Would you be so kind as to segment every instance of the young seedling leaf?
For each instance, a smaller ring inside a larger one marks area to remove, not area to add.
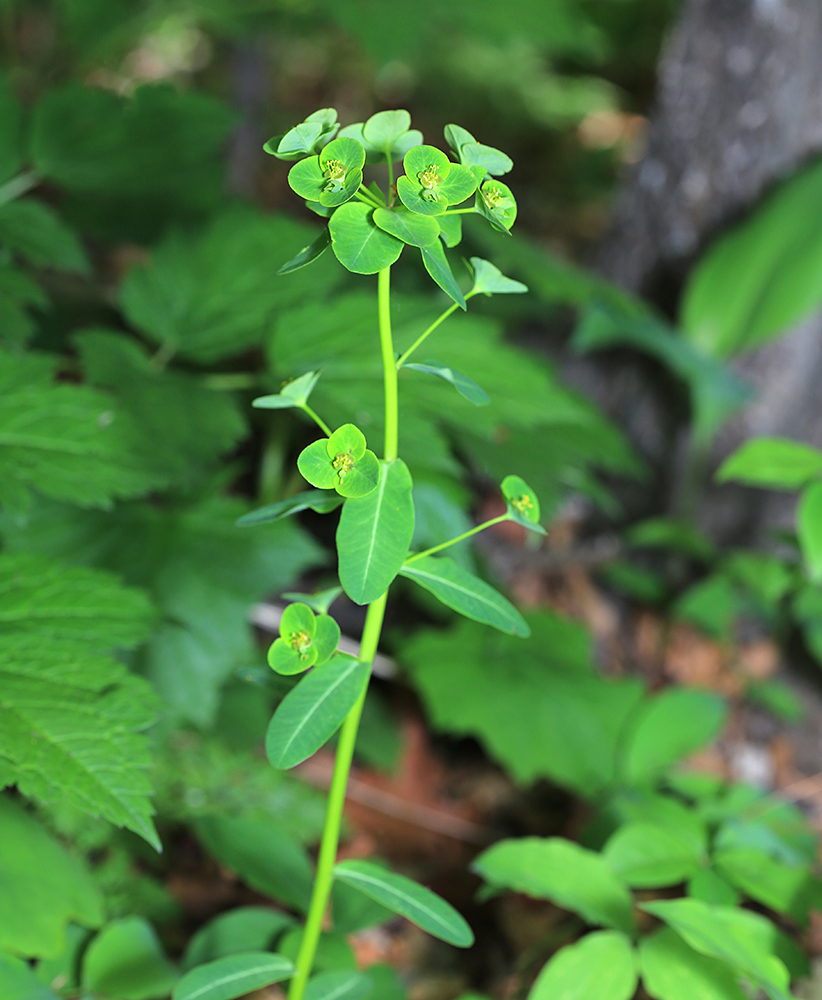
[[[777,437],[761,437],[745,443],[723,463],[715,475],[718,482],[737,481],[750,485],[774,489],[796,490],[822,475],[822,451],[807,444]]]
[[[336,656],[321,666],[316,667],[289,692],[277,708],[266,733],[266,754],[273,767],[280,769],[287,769],[295,766],[314,754],[336,731],[361,695],[369,677],[370,665],[345,656]]]
[[[401,240],[406,244],[418,247],[429,246],[437,242],[440,234],[440,227],[437,220],[427,216],[416,214],[404,209],[392,209],[378,208],[374,210],[373,220],[379,228]]]
[[[311,978],[306,987],[303,1000],[359,1000],[363,997],[368,996],[372,989],[372,981],[369,974],[347,971],[339,971],[323,972]]]
[[[464,296],[455,279],[441,243],[437,241],[433,245],[420,247],[423,263],[430,276],[463,310],[467,309]]]
[[[810,580],[814,583],[822,583],[822,482],[815,482],[805,489],[800,498],[797,513],[797,530],[800,546]]]
[[[384,593],[399,571],[407,555],[414,527],[414,514],[411,476],[404,462],[398,459],[389,463],[382,463],[382,473],[377,487],[367,496],[346,502],[341,515],[336,538],[339,560],[339,578],[344,591],[355,603],[363,605],[374,601]]]
[[[490,396],[476,383],[466,376],[437,361],[430,360],[423,363],[407,363],[402,367],[436,376],[450,383],[456,389],[458,393],[470,402],[478,406],[486,406],[490,401]]]
[[[181,979],[173,991],[172,1000],[235,1000],[253,991],[290,978],[294,972],[293,962],[280,955],[260,952],[228,956],[195,968]]]
[[[481,293],[486,295],[499,294],[526,293],[528,289],[525,284],[505,276],[501,271],[488,261],[478,257],[471,257],[470,262],[474,275],[474,283],[471,293],[476,294]]]
[[[404,243],[378,227],[373,220],[374,209],[360,202],[349,202],[338,208],[329,221],[329,231],[331,235],[333,252],[342,265],[354,273],[373,274],[393,264],[400,256]]]
[[[244,515],[234,523],[238,526],[246,526],[275,521],[309,509],[319,513],[327,513],[339,507],[343,502],[343,498],[335,492],[319,490],[309,490],[250,512]]]
[[[468,618],[494,627],[504,632],[528,638],[530,630],[525,620],[517,609],[500,593],[449,558],[437,556],[424,556],[404,565],[400,572],[402,576],[412,580],[437,597],[442,603]]]
[[[302,249],[297,254],[278,269],[277,274],[284,275],[299,269],[311,263],[318,258],[331,245],[331,235],[326,227],[313,242]]]
[[[377,865],[366,861],[348,860],[337,864],[334,869],[335,879],[346,883],[374,899],[393,911],[405,917],[430,934],[458,947],[470,947],[474,940],[474,935],[466,921],[452,906],[428,889],[403,876],[389,872]]]
[[[528,995],[528,1000],[612,1000],[630,1000],[634,995],[637,984],[636,962],[631,942],[624,934],[614,931],[598,931],[586,935],[577,943],[561,948],[543,968]]]

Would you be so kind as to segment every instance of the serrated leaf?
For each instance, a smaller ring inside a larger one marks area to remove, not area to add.
[[[432,278],[464,311],[467,307],[464,296],[455,279],[441,242],[437,241],[433,245],[419,247],[424,266]]]
[[[350,271],[362,274],[373,274],[393,264],[400,256],[404,243],[378,227],[373,220],[374,208],[360,202],[348,202],[335,211],[329,222],[333,251],[340,263]]]
[[[518,610],[502,595],[492,587],[447,557],[425,556],[405,564],[400,571],[401,575],[412,580],[430,592],[449,607],[468,618],[481,623],[490,625],[504,632],[525,638],[530,635],[530,628]]]
[[[63,948],[66,924],[73,921],[88,927],[97,927],[104,919],[103,900],[83,862],[69,856],[60,844],[19,804],[6,795],[0,795],[0,878],[3,888],[0,898],[0,950],[26,957],[57,957]]]
[[[285,697],[275,712],[266,735],[266,754],[272,765],[280,769],[287,769],[295,766],[311,756],[331,738],[362,694],[370,672],[370,665],[345,657],[337,656],[312,670]]]
[[[127,917],[110,922],[91,942],[83,957],[82,984],[86,990],[127,1000],[161,1000],[166,997],[178,979],[177,971],[165,954],[152,926],[141,917]]]
[[[466,376],[437,361],[431,360],[424,363],[406,363],[402,367],[434,375],[452,384],[462,397],[477,406],[486,406],[490,401],[490,396],[475,382]]]
[[[293,257],[281,266],[277,271],[277,275],[285,275],[306,266],[319,258],[322,254],[331,244],[331,235],[326,227],[313,242],[304,247]]]
[[[822,451],[807,444],[782,438],[770,437],[760,437],[746,442],[722,464],[715,476],[718,482],[737,481],[750,485],[774,489],[797,489],[822,475]]]
[[[639,942],[639,962],[644,989],[655,1000],[746,1000],[747,995],[740,987],[732,967],[725,962],[702,954],[694,950],[673,931],[668,928],[663,928]]]
[[[434,893],[403,876],[387,871],[376,864],[358,860],[339,862],[334,869],[335,880],[344,882],[376,900],[389,909],[404,916],[427,932],[458,947],[470,947],[474,940],[474,935],[463,917],[449,904]]]
[[[87,275],[90,269],[90,264],[82,245],[73,231],[54,210],[42,202],[31,198],[24,198],[0,206],[0,244],[36,267],[48,267]]]
[[[631,935],[635,928],[631,896],[625,883],[615,874],[603,856],[562,838],[529,838],[501,841],[481,854],[474,863],[473,868],[494,886],[522,892],[534,897],[549,899],[560,906],[578,913],[588,922],[615,928]]]
[[[261,952],[229,956],[199,967],[186,974],[175,987],[172,996],[173,1000],[235,1000],[261,988],[290,978],[294,972],[294,963],[280,955]]]
[[[368,496],[346,501],[341,515],[336,538],[339,557],[339,574],[340,582],[347,595],[356,603],[362,605],[370,603],[382,595],[399,572],[406,557],[413,532],[414,518],[411,477],[406,465],[400,458],[390,462],[384,462],[378,485]]]
[[[636,962],[630,940],[623,934],[613,931],[601,931],[588,934],[575,944],[560,949],[541,971],[528,995],[528,1000],[630,1000],[636,990],[637,980]]]

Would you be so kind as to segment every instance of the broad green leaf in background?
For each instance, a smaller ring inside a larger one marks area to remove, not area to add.
[[[639,965],[644,988],[654,1000],[737,1000],[746,1000],[748,995],[738,984],[738,977],[732,965],[694,950],[677,934],[669,928],[662,928],[639,942]]]
[[[647,701],[631,720],[621,751],[621,761],[618,766],[626,781],[632,784],[651,783],[673,764],[704,746],[720,734],[727,718],[727,707],[723,699],[712,692],[685,688],[677,688],[666,691]]]
[[[266,735],[266,755],[275,768],[287,769],[295,766],[312,755],[331,738],[362,694],[370,672],[370,665],[348,657],[334,656],[326,663],[312,669],[286,696],[275,711]]]
[[[3,996],[20,1000],[59,1000],[58,996],[42,982],[37,977],[29,964],[21,959],[0,952],[0,990]]]
[[[469,401],[478,406],[486,406],[490,401],[490,396],[475,382],[466,376],[437,361],[430,360],[424,363],[406,363],[401,367],[434,375],[452,384],[459,394]]]
[[[90,992],[113,996],[123,1000],[164,1000],[178,979],[177,970],[166,956],[152,926],[141,917],[127,917],[109,922],[91,942],[83,957],[82,972],[82,986]]]
[[[420,251],[424,265],[430,276],[463,310],[467,309],[464,296],[455,279],[441,242],[437,241],[431,245],[421,246]]]
[[[366,605],[382,595],[399,572],[406,557],[413,532],[414,520],[411,477],[406,465],[400,458],[390,462],[383,462],[379,485],[365,497],[347,500],[343,508],[337,532],[340,583],[348,596],[357,604]]]
[[[312,879],[312,867],[305,849],[268,817],[251,814],[234,815],[211,815],[196,820],[194,826],[196,833],[211,855],[228,868],[233,869],[252,888],[301,911],[306,911],[310,898]]]
[[[562,838],[529,838],[503,840],[482,853],[473,864],[474,869],[494,887],[510,889],[538,898],[549,899],[561,907],[578,913],[589,923],[611,927],[631,934],[635,929],[631,897],[626,884],[613,870],[603,856]]]
[[[310,509],[318,513],[327,513],[337,508],[344,502],[344,498],[334,491],[328,490],[311,490],[296,494],[285,499],[247,513],[236,521],[237,526],[249,526],[261,523],[272,522],[298,513],[304,510]]]
[[[259,906],[244,906],[220,914],[201,927],[190,940],[181,960],[183,972],[216,959],[247,951],[274,951],[273,945],[279,936],[294,925],[294,918],[280,911]]]
[[[788,915],[801,926],[806,926],[810,909],[817,909],[822,901],[822,883],[804,866],[790,865],[774,858],[764,851],[754,847],[718,847],[714,854],[714,862],[717,872],[731,884],[751,898],[764,904],[774,911]]]
[[[689,896],[707,903],[731,906],[739,905],[740,894],[726,881],[718,875],[711,869],[701,869],[688,882],[687,892]]]
[[[259,952],[250,952],[243,954],[225,957],[196,968],[185,975],[176,986],[172,994],[173,1000],[235,1000],[261,988],[290,978],[294,971],[293,963],[282,955]]]
[[[490,625],[504,632],[526,638],[530,635],[530,629],[526,621],[513,605],[496,590],[449,558],[438,556],[423,556],[405,564],[400,571],[400,575],[412,580],[430,592],[446,605],[466,617],[478,622]]]
[[[19,171],[24,161],[23,118],[22,108],[12,91],[4,73],[0,77],[0,119],[3,123],[3,127],[0,131],[0,184],[9,180]]]
[[[637,680],[604,678],[594,672],[589,636],[582,626],[549,613],[527,616],[533,634],[529,643],[465,620],[447,631],[418,632],[400,648],[400,660],[413,678],[435,729],[479,738],[490,755],[500,762],[517,782],[528,783],[545,776],[588,797],[613,784],[616,749],[626,721],[642,697],[643,687]]]
[[[788,995],[789,975],[784,963],[773,954],[773,926],[764,916],[732,907],[707,904],[695,899],[680,899],[640,904],[642,909],[661,919],[682,937],[687,944],[702,954],[728,963],[741,975],[751,980],[762,988],[771,1000],[790,1000]]]
[[[719,482],[736,481],[765,488],[795,490],[822,475],[822,451],[807,444],[786,439],[773,437],[759,437],[746,442],[723,463],[715,475]]]
[[[357,964],[352,947],[346,936],[335,931],[327,931],[320,935],[313,968],[318,973],[332,971],[349,970],[353,972],[357,970]],[[296,961],[304,934],[304,927],[300,926],[294,928],[281,938],[278,947],[278,953]]]
[[[334,869],[334,878],[355,888],[379,902],[392,911],[400,914],[430,934],[458,947],[470,947],[474,940],[474,935],[463,917],[449,904],[430,890],[403,876],[390,872],[371,862],[356,860],[339,862]]]
[[[30,311],[32,307],[48,308],[49,300],[38,283],[27,272],[7,261],[0,265],[0,346],[17,348],[30,340],[36,329],[34,317]]]
[[[653,888],[674,885],[685,880],[696,873],[705,860],[706,843],[701,851],[688,832],[684,834],[671,827],[639,822],[620,827],[608,841],[603,851],[603,855],[615,873],[632,888]]]
[[[55,384],[54,377],[59,361],[57,357],[34,353],[19,355],[0,350],[0,504],[20,508],[26,505],[31,491],[86,506],[107,506],[114,498],[140,495],[165,482],[164,478],[145,468],[141,458],[138,428],[111,398],[86,386]]]
[[[80,242],[74,232],[51,207],[33,198],[24,198],[0,206],[0,244],[35,267],[46,267],[88,275],[90,269],[90,263]]]
[[[361,274],[373,274],[393,264],[399,257],[405,244],[376,225],[372,217],[375,210],[368,205],[353,201],[341,206],[334,213],[329,222],[329,230],[332,241],[332,250],[341,264],[350,271]]]
[[[588,934],[577,943],[560,949],[541,971],[528,995],[528,1000],[630,1000],[635,991],[637,983],[636,961],[630,940],[623,934],[615,931],[601,931]]]
[[[319,974],[311,978],[307,985],[304,996],[306,1000],[357,1000],[370,994],[372,990],[372,981],[367,973],[363,973],[347,971],[337,972],[332,971]]]
[[[706,352],[722,357],[753,348],[783,332],[815,310],[822,301],[822,164],[817,162],[786,182],[737,226],[719,238],[703,256],[690,275],[685,291],[681,311],[681,321],[686,336]]]
[[[816,482],[807,487],[801,495],[797,511],[797,532],[799,542],[810,580],[817,584],[822,582],[822,482]]]
[[[88,927],[98,927],[104,919],[103,899],[82,861],[69,855],[59,843],[19,804],[6,795],[0,795],[0,883],[3,887],[0,897],[0,949],[25,957],[57,957],[63,948],[66,925],[72,921]]]

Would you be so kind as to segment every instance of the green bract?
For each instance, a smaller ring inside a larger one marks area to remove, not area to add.
[[[495,148],[477,142],[468,130],[456,125],[447,125],[444,131],[446,140],[455,153],[462,164],[470,168],[479,168],[480,180],[487,175],[499,176],[508,172],[513,168],[513,162],[506,154]]]
[[[510,189],[504,184],[495,180],[486,180],[480,187],[476,197],[475,209],[491,223],[494,228],[504,233],[508,233],[516,218],[517,210],[516,202]]]
[[[295,160],[317,152],[333,138],[339,128],[336,109],[326,108],[313,113],[302,123],[296,126],[284,135],[272,137],[263,147],[266,152],[284,160]]]
[[[508,504],[509,512],[515,520],[520,521],[524,520],[534,525],[539,525],[540,509],[539,502],[535,494],[523,479],[514,475],[509,475],[501,482],[501,490]]]
[[[365,163],[365,149],[355,139],[345,137],[332,140],[319,154],[300,161],[289,171],[288,178],[289,184],[296,193],[310,202],[317,202],[323,207],[334,208],[349,200],[355,195],[363,180],[362,168]]]
[[[422,145],[411,148],[404,158],[405,175],[397,179],[397,192],[400,199],[410,211],[429,216],[442,214],[449,206],[463,202],[476,190],[478,181],[474,174],[467,167],[452,163],[442,151],[433,146]]]
[[[287,675],[299,673],[311,667],[325,663],[334,654],[340,639],[340,630],[335,620],[326,614],[317,616],[305,603],[293,603],[284,610],[280,625],[280,637],[270,647],[268,653],[268,664],[278,673]]]
[[[364,497],[376,488],[379,478],[379,463],[374,453],[366,448],[366,438],[354,424],[345,424],[339,428],[328,438],[315,441],[304,449],[298,457],[298,469],[309,483],[320,489],[334,489],[341,495],[349,498]]]
[[[422,144],[422,134],[417,130],[410,130],[410,114],[404,110],[391,110],[376,113],[363,123],[357,123],[347,126],[341,130],[340,135],[354,138],[365,147],[368,163],[383,161],[390,157],[392,162],[399,160],[413,147]]]

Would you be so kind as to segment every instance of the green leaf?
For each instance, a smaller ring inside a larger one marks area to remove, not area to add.
[[[280,393],[267,396],[259,397],[252,401],[252,406],[265,409],[276,409],[297,407],[302,406],[306,403],[319,379],[321,373],[315,372],[308,372],[285,384]]]
[[[301,249],[298,253],[279,268],[276,274],[284,275],[297,270],[311,263],[320,257],[325,250],[331,245],[331,237],[329,231],[326,227],[314,241]]]
[[[490,396],[476,383],[468,377],[437,361],[429,360],[423,363],[406,363],[401,367],[434,375],[452,384],[459,394],[476,406],[486,406],[490,401]]]
[[[5,73],[0,78],[0,119],[3,123],[3,128],[0,134],[0,184],[13,177],[22,167],[25,155],[25,147],[23,139],[23,111],[8,82]]]
[[[681,323],[687,337],[710,353],[723,357],[755,347],[781,333],[815,310],[822,301],[822,241],[817,210],[822,200],[822,166],[814,164],[785,183],[739,225],[719,238],[703,256],[689,277],[681,310]]]
[[[0,953],[0,990],[4,996],[18,1000],[59,1000],[58,996],[40,980],[27,962],[9,955]]]
[[[624,739],[621,766],[627,781],[633,784],[644,784],[654,781],[674,763],[700,749],[720,734],[727,718],[727,706],[722,698],[712,692],[693,689],[677,688],[666,691],[647,701],[634,718]]]
[[[412,580],[436,596],[442,603],[468,618],[481,623],[490,625],[503,632],[526,638],[531,634],[528,624],[516,608],[495,589],[447,557],[433,556],[423,556],[405,564],[399,574]]]
[[[465,299],[455,279],[441,242],[437,241],[433,245],[420,247],[420,251],[425,268],[434,281],[464,310],[466,309]]]
[[[746,442],[722,464],[715,476],[718,482],[737,481],[750,485],[774,489],[798,489],[822,475],[822,451],[804,443],[776,437],[761,437]]]
[[[418,247],[429,246],[437,242],[440,232],[440,228],[437,220],[426,216],[413,213],[403,209],[389,210],[385,208],[376,208],[373,214],[373,221],[382,230],[401,240],[406,244]]]
[[[541,971],[528,995],[528,1000],[630,1000],[636,990],[637,980],[636,960],[630,940],[623,934],[613,931],[601,931],[588,934],[577,943],[560,949]]]
[[[466,167],[459,164],[451,164],[447,177],[439,184],[439,192],[446,200],[449,207],[461,204],[476,191],[478,182],[476,175]]]
[[[337,532],[340,583],[348,596],[357,604],[364,605],[372,602],[382,595],[399,572],[406,557],[413,532],[414,518],[411,475],[402,459],[383,463],[379,484],[368,496],[347,501],[343,508]]]
[[[358,860],[339,862],[334,869],[334,878],[355,888],[411,921],[428,933],[458,947],[469,947],[473,944],[474,936],[466,921],[452,906],[428,889],[403,876],[389,872],[375,864]]]
[[[271,951],[277,937],[294,925],[294,918],[279,911],[258,906],[244,906],[219,914],[199,929],[189,942],[181,961],[182,970],[186,971],[216,959],[248,951]]]
[[[63,949],[66,925],[73,922],[92,927],[100,926],[104,918],[103,901],[99,891],[82,861],[69,855],[59,843],[27,812],[7,795],[0,795],[0,881],[4,888],[0,896],[0,950],[26,957],[57,957]]]
[[[0,244],[13,253],[17,254],[36,267],[47,267],[83,274],[89,274],[90,264],[82,245],[73,231],[50,206],[31,198],[25,198],[0,206]]]
[[[321,167],[319,156],[313,156],[307,159],[297,162],[290,170],[288,174],[288,184],[296,194],[309,201],[319,201],[328,181]]]
[[[710,869],[701,869],[688,881],[688,895],[705,903],[735,906],[739,904],[740,894],[726,881]]]
[[[474,862],[473,868],[495,887],[510,889],[538,898],[549,899],[561,907],[578,913],[589,923],[611,927],[632,934],[635,928],[631,896],[625,883],[613,871],[603,856],[562,838],[530,838],[501,841],[482,853]]]
[[[195,832],[209,853],[224,866],[236,872],[251,888],[302,912],[307,910],[310,899],[313,875],[312,866],[305,849],[268,816],[251,814],[228,815],[222,814],[202,817],[194,821]]]
[[[370,673],[370,665],[347,657],[336,656],[323,665],[316,667],[287,694],[275,712],[266,734],[266,755],[274,768],[285,769],[293,767],[310,757],[331,738],[362,694]]]
[[[621,826],[608,841],[603,851],[603,855],[615,873],[632,888],[653,888],[674,885],[685,880],[696,873],[704,862],[704,848],[701,852],[691,836],[682,834],[674,828],[639,822]]]
[[[143,468],[137,428],[110,397],[85,386],[53,383],[53,376],[60,359],[37,353],[16,355],[0,350],[0,503],[20,508],[27,503],[30,491],[88,506],[108,506],[113,498],[139,495],[165,482],[165,478]]]
[[[513,168],[513,162],[509,156],[496,148],[475,142],[467,142],[460,146],[458,153],[461,163],[470,168],[476,166],[483,168],[489,174],[497,176],[507,173]]]
[[[762,916],[733,907],[709,905],[693,898],[640,904],[642,909],[661,919],[680,935],[688,945],[702,954],[728,963],[739,973],[760,986],[771,1000],[790,1000],[788,993],[789,976],[784,964],[772,953],[775,928]]]
[[[235,1000],[261,988],[290,978],[294,972],[293,963],[281,955],[260,952],[228,956],[199,967],[186,974],[173,990],[173,1000]]]
[[[509,518],[529,529],[543,535],[548,533],[539,525],[540,513],[539,501],[535,493],[520,476],[509,475],[504,478],[501,484],[501,491],[506,500]]]
[[[789,915],[801,926],[807,926],[809,909],[818,907],[822,898],[819,882],[806,867],[789,865],[754,847],[721,847],[714,852],[714,862],[717,872],[729,882],[752,899],[764,904],[776,912]]]
[[[357,1000],[370,994],[372,990],[372,982],[368,974],[346,971],[333,971],[319,974],[311,978],[307,984],[303,1000]]]
[[[379,228],[373,221],[374,208],[360,202],[348,202],[335,211],[329,222],[333,251],[340,263],[350,271],[362,274],[373,274],[393,264],[400,256],[404,243]]]
[[[258,509],[242,516],[235,522],[237,526],[247,526],[274,521],[291,516],[304,510],[310,509],[318,513],[327,513],[337,508],[343,503],[343,499],[335,492],[316,490],[312,490],[296,494],[276,503]]]
[[[743,1000],[748,996],[740,987],[732,968],[726,962],[701,954],[693,949],[669,928],[662,928],[640,942],[639,951],[639,963],[644,988],[654,1000]]]
[[[815,482],[804,489],[800,498],[797,511],[797,534],[804,561],[808,569],[808,577],[814,583],[822,583],[822,482]]]
[[[525,284],[505,276],[499,269],[489,262],[479,257],[471,257],[470,262],[474,277],[474,284],[471,290],[473,294],[481,293],[486,295],[499,294],[515,294],[528,292],[528,288]]]
[[[110,922],[92,941],[83,957],[82,984],[86,990],[128,1000],[161,1000],[167,996],[178,979],[177,971],[166,956],[153,928],[142,917],[128,917]]]
[[[455,215],[439,215],[436,220],[440,229],[440,236],[447,248],[452,248],[456,246],[461,242],[462,236],[462,215],[455,214]]]
[[[410,129],[411,121],[411,115],[405,110],[389,110],[375,113],[363,125],[363,136],[371,146],[390,150],[398,140]]]

